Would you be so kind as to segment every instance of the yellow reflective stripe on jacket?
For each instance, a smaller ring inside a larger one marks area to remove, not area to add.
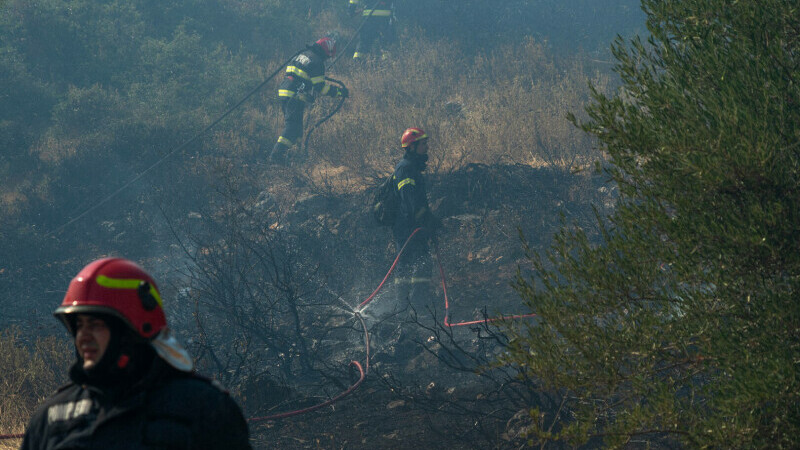
[[[373,10],[364,9],[363,14],[364,16],[381,17],[387,17],[391,16],[391,11],[389,10]]]
[[[280,143],[290,147],[294,145],[294,143],[290,140],[286,138],[283,136],[279,136],[278,141],[278,143]]]
[[[279,89],[278,94],[279,97],[287,98],[291,98],[297,96],[298,99],[304,102],[308,102],[312,99],[305,93],[297,93],[291,90]]]
[[[359,4],[359,0],[350,0],[349,3],[352,4],[357,5]]]
[[[306,80],[311,81],[311,78],[306,72],[299,68],[295,66],[287,66],[286,71],[288,73],[292,73],[297,75]]]
[[[324,82],[324,76],[317,76],[319,77],[315,77],[311,78],[312,84],[318,84]]]
[[[406,185],[411,184],[409,185],[415,186],[415,180],[411,178],[406,178],[398,183],[397,188],[399,190]]]
[[[99,275],[96,279],[97,284],[104,287],[114,289],[138,289],[140,285],[147,280],[133,279],[119,279],[107,277],[103,275]],[[157,301],[160,307],[162,305],[161,296],[152,284],[150,285],[150,293]]]
[[[325,84],[325,86],[321,89],[321,93],[322,95],[326,95],[330,89],[331,86],[329,84]]]

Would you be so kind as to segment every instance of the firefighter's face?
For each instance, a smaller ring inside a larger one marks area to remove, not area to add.
[[[428,152],[428,139],[423,139],[417,143],[416,150],[415,150],[417,154],[427,154]]]
[[[110,329],[105,321],[95,316],[83,314],[79,314],[76,319],[76,325],[75,344],[78,351],[83,360],[83,369],[89,369],[93,367],[100,361],[108,347],[111,335]]]

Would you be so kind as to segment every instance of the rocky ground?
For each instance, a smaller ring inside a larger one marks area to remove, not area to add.
[[[328,407],[310,413],[275,421],[252,423],[252,433],[259,448],[514,448],[524,442],[517,434],[524,419],[524,408],[544,400],[513,392],[525,386],[513,380],[514,373],[485,371],[481,377],[475,373],[502,350],[503,337],[496,327],[476,325],[450,328],[443,326],[444,300],[440,277],[435,277],[438,286],[429,311],[421,311],[415,320],[397,321],[387,314],[394,300],[390,292],[378,296],[362,314],[370,337],[370,362],[365,382],[349,396]],[[511,285],[519,267],[523,274],[528,266],[520,236],[524,236],[532,251],[544,250],[562,219],[591,228],[593,219],[591,203],[603,208],[610,204],[611,195],[595,177],[521,165],[509,166],[470,165],[454,172],[430,176],[430,206],[446,225],[439,239],[438,257],[445,277],[450,305],[450,319],[453,323],[526,312]],[[390,266],[395,251],[388,229],[373,226],[367,209],[369,193],[356,191],[343,196],[311,192],[298,195],[283,222],[309,244],[308,252],[320,262],[320,267],[356,268],[329,278],[330,289],[354,307],[376,287]],[[347,334],[328,340],[329,352],[345,366],[351,358],[366,363],[361,325],[354,318]],[[285,410],[314,403],[309,390],[273,409]],[[315,399],[319,403],[339,391],[332,389]]]
[[[255,421],[250,425],[255,448],[332,448],[452,448],[456,449],[515,448],[524,442],[518,433],[526,424],[525,410],[534,404],[549,409],[548,399],[528,391],[534,381],[517,379],[513,370],[484,370],[501,351],[505,336],[493,325],[444,327],[444,292],[438,270],[433,273],[436,289],[427,308],[414,316],[393,317],[394,297],[390,287],[383,291],[356,317],[354,308],[374,290],[386,274],[396,253],[389,229],[375,226],[369,213],[370,191],[363,180],[354,181],[341,171],[334,180],[286,172],[269,172],[266,191],[246,193],[248,209],[264,219],[263,228],[284,231],[295,254],[314,264],[314,282],[335,301],[310,309],[321,335],[309,341],[321,369],[309,375],[284,378],[285,385],[260,386],[254,393],[241,385],[233,386],[249,418],[305,408],[330,399],[358,380],[358,372],[349,361],[357,360],[367,372],[363,383],[348,396],[320,410],[272,421]],[[592,205],[608,209],[614,196],[596,175],[521,165],[473,165],[428,176],[430,207],[443,222],[436,253],[446,282],[451,324],[527,312],[511,285],[519,271],[527,277],[529,265],[520,236],[524,236],[532,252],[543,251],[562,222],[593,228]],[[167,282],[162,288],[171,299],[170,319],[196,357],[202,351],[190,339],[196,326],[192,301],[184,309],[179,308],[185,287]],[[61,335],[61,326],[48,319],[53,301],[48,301],[43,312],[7,321],[31,332]],[[121,233],[152,235],[152,230],[108,222],[109,239]],[[167,274],[176,256],[158,252],[145,262],[148,268],[164,266]],[[56,291],[74,271],[73,267],[57,268],[60,272],[47,276]],[[213,205],[206,210],[188,215],[186,230],[216,213]],[[224,228],[211,231],[211,243],[226,250],[230,244]],[[162,241],[152,243],[152,248],[177,248],[168,232]],[[368,360],[363,326],[370,340]],[[343,180],[351,180],[350,188],[342,190]],[[202,255],[208,249],[196,248],[195,254]]]

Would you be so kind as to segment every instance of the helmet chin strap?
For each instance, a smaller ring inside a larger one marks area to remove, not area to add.
[[[427,165],[428,157],[428,153],[422,154],[416,152],[416,145],[412,151],[410,146],[406,151],[407,158],[420,166],[423,170]]]
[[[116,366],[120,369],[123,369],[127,367],[130,361],[130,356],[126,354],[121,354],[117,360]]]
[[[83,361],[78,351],[78,366],[87,378],[88,384],[99,386],[112,386],[120,383],[125,384],[125,380],[134,379],[150,368],[150,360],[155,356],[148,342],[140,338],[118,319],[110,316],[103,317],[110,330],[110,339],[103,356],[91,368],[83,369]]]

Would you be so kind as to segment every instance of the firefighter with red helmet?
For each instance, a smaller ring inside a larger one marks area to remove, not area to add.
[[[411,305],[415,310],[419,311],[429,305],[431,294],[431,267],[428,241],[433,238],[436,231],[441,225],[440,220],[433,215],[428,205],[426,183],[423,174],[427,167],[429,138],[426,132],[420,128],[414,127],[406,129],[401,138],[401,147],[404,151],[403,157],[395,168],[393,180],[399,200],[399,208],[392,230],[398,252],[405,244],[404,249],[399,261],[395,278],[398,306],[402,308]],[[422,228],[410,240],[408,239],[417,228]]]
[[[383,45],[391,44],[395,40],[394,19],[394,6],[393,1],[387,0],[349,0],[348,8],[351,15],[355,15],[361,7],[361,16],[365,22],[361,28],[357,45],[353,56],[354,60],[362,60],[371,52],[376,40],[380,40]]]
[[[133,262],[122,258],[105,258],[93,262],[83,268],[71,282],[62,303],[54,313],[64,324],[73,337],[77,358],[69,373],[72,382],[62,387],[36,410],[27,428],[22,445],[22,450],[127,448],[134,449],[250,449],[247,425],[238,406],[226,393],[210,381],[193,373],[193,362],[188,353],[171,334],[167,324],[160,293],[152,277]]]
[[[279,86],[278,94],[281,104],[285,125],[282,132],[273,148],[270,159],[274,164],[288,164],[288,149],[297,143],[303,134],[303,120],[306,103],[312,103],[317,95],[323,95],[334,97],[348,97],[348,89],[329,84],[325,79],[325,60],[334,56],[336,52],[336,38],[333,34],[320,39],[292,59],[287,66],[284,79]]]

